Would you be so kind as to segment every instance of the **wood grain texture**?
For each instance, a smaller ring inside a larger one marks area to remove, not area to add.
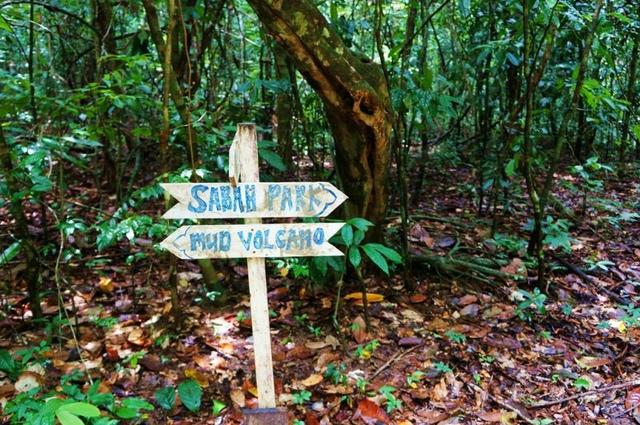
[[[178,200],[178,204],[175,205],[162,216],[166,219],[246,218],[326,217],[347,199],[346,195],[329,182],[307,182],[239,183],[235,180],[237,172],[230,166],[230,183],[166,183],[161,185],[169,194]],[[233,146],[229,158],[238,156],[232,153]]]
[[[182,226],[166,238],[160,245],[182,259],[220,258],[264,258],[287,257],[326,256],[342,256],[342,252],[329,243],[328,239],[339,231],[343,223],[285,223],[279,224],[206,225]]]
[[[271,408],[276,407],[276,402],[273,373],[269,314],[265,262],[264,258],[248,258],[247,263],[250,292],[250,299],[253,337],[254,341],[254,356],[256,375],[256,383],[258,390],[258,407],[263,408]],[[239,174],[242,182],[260,182],[256,127],[255,124],[239,124],[237,128],[238,145],[236,153],[240,159],[240,167]],[[262,221],[258,218],[248,218],[244,222],[249,225],[257,225]]]

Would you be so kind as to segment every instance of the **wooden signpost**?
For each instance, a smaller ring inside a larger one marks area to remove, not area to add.
[[[200,183],[162,184],[163,188],[180,202],[162,216],[169,219],[245,218],[245,225],[202,225],[182,226],[163,241],[161,245],[178,257],[184,259],[215,258],[247,258],[248,277],[251,301],[251,313],[259,410],[255,408],[255,415],[248,411],[248,424],[286,424],[286,412],[275,409],[276,405],[272,364],[265,258],[303,256],[335,256],[344,255],[328,241],[345,223],[311,223],[261,224],[261,218],[308,217],[325,217],[348,198],[328,182],[293,183],[260,183],[256,129],[254,124],[239,124],[229,155],[229,183]]]

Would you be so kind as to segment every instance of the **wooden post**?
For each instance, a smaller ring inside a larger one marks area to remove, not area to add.
[[[337,256],[344,254],[329,243],[329,238],[338,232],[344,223],[305,223],[261,224],[261,217],[325,217],[346,200],[346,196],[328,182],[293,183],[289,182],[260,184],[256,125],[244,123],[237,126],[237,131],[229,152],[229,184],[216,183],[164,184],[163,188],[178,200],[178,204],[165,213],[165,218],[245,218],[245,224],[228,226],[214,225],[181,226],[160,244],[175,255],[182,259],[247,257],[256,378],[259,408],[245,410],[246,425],[281,425],[287,423],[287,409],[277,409],[273,376],[265,257],[312,256],[318,255]],[[208,190],[207,202],[202,197]]]
[[[265,270],[265,258],[247,258],[248,278],[249,282],[252,326],[257,390],[258,388],[258,404],[260,408],[276,408],[272,362],[269,309],[268,305],[266,271]],[[229,173],[231,184],[241,181],[245,183],[252,182],[260,182],[256,127],[254,123],[240,123],[237,127],[237,132],[232,147],[235,152],[230,154]],[[245,224],[261,224],[261,218],[246,218]]]

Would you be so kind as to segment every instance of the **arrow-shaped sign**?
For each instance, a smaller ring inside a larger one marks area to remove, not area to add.
[[[163,188],[180,202],[174,206],[162,216],[167,219],[175,219],[188,218],[196,219],[215,218],[250,218],[273,217],[325,217],[346,200],[347,196],[330,183],[324,182],[282,183],[240,183],[234,186],[227,183],[172,183],[160,184]]]
[[[340,230],[344,223],[302,223],[290,224],[255,224],[233,225],[205,225],[181,226],[160,244],[175,255],[182,259],[221,258],[239,258],[323,256],[342,256],[342,252],[329,243],[328,239]]]

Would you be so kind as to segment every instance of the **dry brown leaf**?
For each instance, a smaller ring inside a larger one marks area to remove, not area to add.
[[[139,360],[139,364],[149,371],[156,372],[160,371],[162,368],[162,361],[158,355],[150,354],[146,354],[143,358]]]
[[[337,338],[332,335],[327,335],[325,338],[325,342],[330,345],[331,345],[333,349],[336,349],[339,345],[340,347],[340,343]]]
[[[83,348],[93,356],[94,356],[100,353],[102,349],[102,342],[98,341],[91,341],[83,345]]]
[[[519,258],[514,258],[511,262],[511,263],[506,266],[501,267],[500,271],[504,273],[515,275],[519,273],[522,267],[522,260]]]
[[[478,299],[477,296],[469,294],[460,298],[459,302],[458,300],[458,305],[460,306],[464,306],[466,305],[475,303]]]
[[[640,406],[640,387],[639,387],[632,390],[629,390],[625,399],[625,407],[626,409],[630,409],[635,406],[637,407]]]
[[[424,316],[419,313],[413,310],[409,309],[406,309],[401,312],[402,316],[403,316],[410,321],[418,323],[420,323],[424,322]]]
[[[515,412],[509,412],[503,409],[498,410],[493,410],[488,412],[478,413],[478,417],[484,421],[488,422],[505,423],[504,420],[512,415],[516,416]]]
[[[447,419],[450,415],[448,413],[435,410],[429,410],[426,409],[417,411],[418,414],[422,419],[421,423],[428,425],[436,424],[442,421]]]
[[[103,276],[99,278],[98,288],[101,292],[105,293],[109,293],[113,292],[114,288],[114,285],[111,279]]]
[[[358,403],[358,407],[355,416],[360,418],[364,422],[368,425],[372,425],[381,423],[386,424],[390,423],[387,415],[385,411],[379,406],[375,403],[367,399],[363,399]]]
[[[366,331],[366,325],[364,319],[359,316],[355,318],[351,327],[352,334],[357,343],[360,344],[364,342],[368,339],[368,335]]]
[[[209,382],[207,377],[202,373],[196,369],[192,368],[187,368],[184,372],[184,377],[193,379],[198,382],[199,386],[203,388],[208,388],[209,386]]]
[[[590,356],[584,356],[576,360],[576,362],[581,368],[588,369],[595,368],[609,364],[611,360],[608,358],[602,358]]]
[[[233,402],[240,408],[244,408],[246,403],[245,396],[243,391],[239,389],[232,389],[230,393],[230,397]]]
[[[346,300],[353,300],[355,305],[363,305],[362,296],[362,292],[354,292],[346,295],[344,298]],[[380,294],[372,293],[367,293],[366,296],[368,303],[376,303],[384,301],[384,296]]]
[[[306,387],[309,387],[314,386],[318,384],[323,381],[323,376],[320,374],[316,374],[314,373],[302,381],[300,383]]]
[[[442,378],[439,383],[434,386],[431,392],[431,396],[434,401],[443,401],[448,399],[449,393],[446,382],[444,378]]]
[[[318,350],[328,346],[329,344],[325,341],[308,341],[304,343],[306,347],[312,350]]]
[[[10,383],[5,383],[7,384],[0,384],[0,398],[3,397],[10,395],[14,393],[15,389],[14,385]]]
[[[427,298],[424,294],[415,294],[410,297],[410,302],[415,304],[424,302],[428,299]]]
[[[42,382],[42,378],[39,374],[32,372],[28,371],[22,373],[18,378],[14,385],[16,393],[20,393],[28,391],[41,386]]]
[[[136,327],[128,334],[127,339],[127,341],[133,344],[140,346],[144,346],[148,343],[147,342],[146,338],[144,338],[144,332],[141,328],[137,327]]]
[[[320,425],[320,423],[317,418],[313,413],[309,412],[307,412],[305,416],[305,425]]]

